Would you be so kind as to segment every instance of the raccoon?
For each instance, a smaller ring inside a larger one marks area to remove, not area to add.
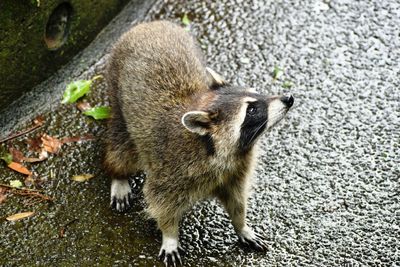
[[[148,214],[157,221],[158,226],[162,233],[162,242],[159,257],[167,265],[182,264],[178,239],[178,224],[183,215],[196,202],[209,197],[217,197],[225,208],[239,237],[240,241],[258,250],[265,250],[267,246],[262,235],[252,230],[245,220],[250,180],[255,165],[257,141],[263,132],[270,129],[282,119],[295,101],[291,95],[273,96],[268,97],[258,93],[254,89],[233,85],[225,81],[219,74],[207,67],[203,56],[196,43],[189,33],[179,26],[167,21],[157,21],[137,25],[122,36],[113,49],[109,60],[106,77],[108,83],[112,114],[107,130],[105,159],[104,164],[111,177],[111,206],[119,212],[125,212],[131,205],[133,200],[131,187],[128,182],[128,175],[144,171],[146,175],[143,192]]]

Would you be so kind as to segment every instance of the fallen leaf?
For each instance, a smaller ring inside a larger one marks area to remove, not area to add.
[[[19,213],[6,217],[7,222],[8,221],[15,221],[25,218],[33,216],[36,213],[34,212],[21,212],[23,213]]]
[[[24,181],[25,186],[33,186],[31,185],[35,184],[35,180],[33,179],[31,175],[27,177]]]
[[[13,147],[11,147],[9,148],[9,152],[10,152],[12,156],[12,160],[15,162],[20,163],[23,161],[24,156],[22,152],[17,149]]]
[[[65,229],[63,226],[60,230],[59,234],[59,238],[64,238],[65,234]]]
[[[41,138],[44,148],[47,152],[55,154],[58,153],[62,145],[62,142],[58,139],[50,136],[46,134],[43,134]]]
[[[48,157],[48,152],[43,148],[41,152],[40,153],[38,158],[29,157],[25,157],[22,159],[26,162],[32,163],[36,162],[40,162],[46,160]]]
[[[0,187],[0,204],[4,203],[7,197],[6,193],[7,189],[4,187]]]
[[[104,78],[103,75],[97,75],[95,76],[90,80],[94,81],[98,79],[103,79]]]
[[[20,173],[27,175],[31,175],[32,173],[25,167],[19,163],[13,162],[12,162],[7,165],[7,166],[12,169]]]
[[[4,194],[0,194],[0,204],[4,203],[6,201],[7,197],[8,196]]]
[[[191,22],[191,21],[188,17],[186,13],[185,13],[182,18],[182,22],[185,26],[189,26]]]
[[[111,108],[106,106],[102,106],[98,107],[95,107],[84,112],[83,113],[88,116],[92,116],[93,118],[97,120],[110,118],[111,116]]]
[[[18,180],[14,180],[10,181],[10,186],[14,188],[19,188],[23,186],[22,182]]]
[[[282,85],[282,87],[286,89],[290,89],[293,85],[290,81],[285,81]]]
[[[9,150],[12,155],[13,161],[17,163],[19,163],[23,162],[23,161],[32,163],[35,162],[39,162],[44,160],[48,158],[48,154],[46,150],[43,148],[40,153],[39,156],[39,158],[27,157],[24,156],[21,151],[20,151],[15,148],[11,147]]]
[[[74,81],[67,85],[66,89],[63,95],[63,99],[62,102],[63,104],[68,103],[74,103],[80,98],[87,94],[90,90],[90,87],[92,83],[92,80],[77,80],[79,81]]]
[[[281,75],[282,75],[283,71],[280,67],[276,66],[275,65],[272,75],[274,80],[278,79]]]
[[[71,178],[73,180],[79,182],[83,182],[88,180],[94,177],[94,175],[92,174],[84,174],[80,175],[76,175]]]
[[[60,229],[59,234],[59,238],[63,238],[65,236],[65,232],[68,226],[69,226],[75,222],[79,220],[79,219],[76,218],[68,222],[62,227]]]
[[[37,152],[41,151],[42,143],[41,136],[37,136],[33,138],[30,138],[25,141],[28,146],[28,148],[30,151]]]
[[[43,116],[41,115],[40,115],[36,117],[33,121],[35,125],[41,125],[39,126],[43,125],[43,124],[45,120]]]
[[[28,158],[24,158],[24,160],[25,162],[34,163],[43,161],[47,159],[47,157],[40,158],[26,157]]]
[[[70,137],[66,137],[61,139],[61,141],[63,144],[66,143],[78,142],[81,141],[93,140],[97,139],[93,136],[94,135],[89,134],[82,136]]]
[[[12,161],[12,155],[10,153],[7,153],[3,154],[0,158],[1,159],[5,161],[7,165],[11,163]]]
[[[78,102],[76,106],[77,106],[78,109],[82,112],[83,112],[92,108],[92,107],[89,102],[83,101],[79,101],[81,102]]]

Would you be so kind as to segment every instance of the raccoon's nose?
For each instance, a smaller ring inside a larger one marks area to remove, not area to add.
[[[281,97],[281,101],[289,108],[293,105],[294,101],[294,99],[292,95],[290,94],[286,94],[288,95],[285,95]]]

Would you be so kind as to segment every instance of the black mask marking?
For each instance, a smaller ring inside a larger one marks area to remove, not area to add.
[[[239,151],[245,152],[249,150],[252,146],[259,135],[265,130],[267,123],[268,116],[267,103],[263,101],[253,102],[249,103],[246,112],[246,116],[244,121],[241,127],[241,133],[239,143]]]

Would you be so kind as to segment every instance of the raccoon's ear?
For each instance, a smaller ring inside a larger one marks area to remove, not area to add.
[[[206,69],[209,75],[211,82],[211,88],[215,89],[222,86],[226,85],[227,83],[223,77],[210,68],[208,67],[206,67]]]
[[[209,124],[211,120],[209,113],[202,111],[191,111],[184,114],[181,120],[182,124],[190,131],[194,133],[196,133],[200,135],[206,135],[208,132]]]

